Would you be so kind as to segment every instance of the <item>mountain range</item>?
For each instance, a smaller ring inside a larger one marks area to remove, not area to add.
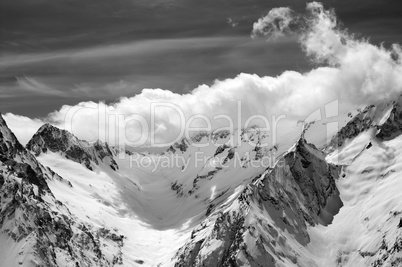
[[[253,266],[402,266],[402,96],[394,101],[370,106],[361,111],[336,133],[326,147],[318,148],[306,140],[304,134],[290,147],[262,147],[261,143],[267,136],[257,128],[240,129],[234,133],[224,131],[200,134],[190,139],[184,139],[159,153],[112,147],[100,141],[90,143],[79,139],[69,132],[45,123],[25,146],[21,145],[0,114],[0,250],[1,266]],[[234,136],[239,137],[240,143],[235,144],[229,141]],[[274,158],[273,164],[263,164],[265,160]],[[202,143],[211,144],[206,146],[196,146]]]

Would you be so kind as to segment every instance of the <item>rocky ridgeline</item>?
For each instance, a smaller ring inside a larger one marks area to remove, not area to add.
[[[16,264],[23,266],[111,266],[122,263],[122,254],[121,249],[124,244],[124,237],[109,229],[96,229],[92,226],[81,222],[71,213],[65,205],[55,199],[48,186],[46,180],[62,178],[48,168],[43,167],[17,140],[0,115],[0,208],[0,232],[10,237],[7,244],[3,244],[4,249],[15,247],[16,243],[20,249],[17,255],[13,255],[11,250],[8,256]]]
[[[351,139],[357,136],[361,133],[367,130],[372,127],[373,119],[373,114],[375,109],[375,105],[370,105],[356,115],[343,127],[341,129],[338,133],[333,136],[328,146],[327,151],[332,151],[339,147],[340,147],[344,144],[346,140]]]
[[[69,132],[55,127],[49,124],[45,124],[39,129],[28,143],[26,147],[37,156],[48,151],[62,153],[66,158],[85,165],[88,169],[93,170],[93,164],[99,165],[99,160],[109,165],[113,170],[117,170],[118,166],[113,157],[113,154],[107,143],[103,143],[99,140],[92,145],[85,141],[79,139]]]
[[[191,145],[196,144],[205,144],[207,143],[215,145],[217,147],[230,148],[230,147],[234,148],[242,144],[238,144],[240,143],[252,142],[258,150],[261,145],[264,139],[268,137],[267,133],[263,132],[257,127],[253,126],[246,129],[241,129],[239,133],[237,131],[231,132],[228,130],[221,130],[209,132],[200,132],[196,134],[189,138],[184,137],[170,146],[165,152],[175,153],[178,151],[182,153],[186,152]],[[221,153],[217,151],[218,154]]]
[[[224,204],[215,208],[207,218],[193,232],[191,238],[176,254],[174,260],[176,266],[279,266],[289,261],[300,266],[310,266],[303,264],[303,257],[297,248],[306,245],[309,241],[307,226],[319,223],[329,223],[342,204],[335,183],[339,173],[339,168],[326,162],[324,158],[324,154],[301,138],[290,151],[283,156],[273,169],[268,170],[260,177],[246,187],[232,204]],[[328,206],[334,206],[336,211],[332,214],[326,210]]]
[[[226,130],[221,130],[223,131],[204,132],[200,132],[194,135],[190,138],[185,137],[171,145],[166,151],[166,152],[175,153],[178,151],[182,153],[186,152],[189,146],[202,142],[209,142],[215,144],[219,143],[221,141],[226,139],[231,136],[230,132]]]
[[[382,140],[389,140],[394,138],[402,133],[402,96],[397,100],[392,103],[392,109],[386,121],[379,128],[379,130],[376,136],[378,138]]]
[[[50,191],[46,182],[46,176],[48,176],[47,169],[40,164],[33,155],[26,150],[19,142],[15,136],[12,132],[8,127],[6,123],[0,113],[0,161],[6,166],[7,170],[17,177],[21,178],[31,184],[35,184],[38,188],[40,192],[45,191],[49,192]]]
[[[372,105],[368,106],[356,115],[336,134],[332,138],[326,149],[327,152],[331,152],[344,145],[346,141],[354,138],[361,133],[373,128],[377,130],[376,137],[382,140],[390,140],[402,133],[402,96],[399,96],[397,99],[391,102],[377,105]]]
[[[233,160],[237,162],[233,165],[240,164],[244,170],[252,165],[252,161],[262,160],[263,156],[274,156],[278,149],[276,145],[269,147],[262,146],[261,144],[266,141],[268,135],[262,132],[256,127],[251,127],[246,129],[242,129],[239,133],[232,133],[226,130],[207,132],[200,132],[189,139],[183,138],[169,147],[165,152],[175,154],[175,153],[186,154],[189,158],[194,151],[188,150],[194,145],[205,144],[213,149],[204,151],[206,156],[211,160],[215,160],[215,164],[208,160],[201,170],[192,178],[185,181],[185,184],[175,180],[171,182],[171,189],[176,192],[178,197],[186,197],[191,196],[198,197],[197,191],[204,186],[210,181],[214,180],[216,176],[225,171]],[[223,197],[228,190],[224,190],[218,197]],[[241,146],[245,146],[247,149],[241,149]],[[209,203],[209,208],[215,204]],[[192,184],[187,183],[192,179]],[[203,150],[197,149],[197,153]],[[249,177],[244,177],[245,181]]]
[[[402,218],[400,217],[401,213],[400,211],[395,211],[390,213],[390,215],[387,220],[387,222],[390,221],[394,222],[396,218],[399,218],[399,224],[395,225],[386,231],[381,231],[382,237],[381,244],[376,251],[364,251],[360,250],[359,253],[363,258],[371,258],[372,262],[371,266],[376,267],[381,267],[390,266],[395,267],[402,266]]]
[[[25,151],[23,147],[18,141],[14,134],[8,128],[6,123],[0,113],[0,154],[1,154],[3,158],[12,159],[13,159],[19,155],[17,154],[23,154]]]
[[[37,188],[27,181],[18,182],[13,175],[0,167],[2,172],[1,176],[6,177],[0,192],[0,203],[1,207],[0,220],[0,231],[10,237],[9,245],[13,247],[12,242],[23,244],[22,248],[19,254],[24,256],[21,260],[17,260],[19,265],[30,266],[34,262],[38,266],[112,266],[117,263],[122,263],[121,247],[124,243],[124,237],[108,230],[110,233],[104,234],[105,231],[90,229],[93,227],[80,222],[63,204],[55,199],[48,193],[40,195],[36,192]],[[27,262],[27,255],[31,255],[31,262]],[[111,253],[113,257],[106,257]]]

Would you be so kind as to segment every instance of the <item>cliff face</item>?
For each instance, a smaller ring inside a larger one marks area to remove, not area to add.
[[[20,144],[3,119],[0,115],[0,239],[2,246],[1,256],[4,266],[109,266],[121,262],[121,249],[125,238],[110,229],[96,230],[92,226],[81,222],[70,212],[66,206],[55,198],[48,186],[47,182],[55,179],[64,180],[50,169],[43,166]],[[105,254],[105,244],[115,243],[115,249]]]
[[[367,107],[351,119],[345,126],[340,129],[340,131],[333,136],[326,150],[330,152],[334,151],[335,149],[344,145],[347,140],[351,140],[357,136],[361,133],[369,129],[373,126],[373,117],[377,108],[373,105]]]
[[[114,156],[108,145],[98,141],[92,145],[85,141],[80,140],[76,137],[67,131],[54,127],[49,124],[44,124],[37,132],[28,143],[26,147],[37,156],[48,151],[62,153],[65,157],[69,159],[85,165],[88,169],[93,170],[93,164],[98,165],[100,160],[108,163],[110,167],[114,170],[118,169],[118,166],[113,157]]]
[[[5,158],[14,158],[16,157],[18,153],[24,153],[24,149],[22,145],[18,142],[15,136],[8,128],[6,123],[0,113],[0,154]]]
[[[367,107],[340,130],[324,153],[301,137],[291,148],[276,144],[265,147],[261,145],[267,137],[259,128],[244,129],[234,138],[230,132],[204,133],[189,139],[183,139],[163,152],[155,153],[116,150],[101,142],[90,144],[65,131],[46,124],[40,128],[25,149],[18,141],[0,116],[0,245],[0,258],[7,259],[6,266],[182,266],[318,266],[397,266],[401,263],[402,191],[400,180],[402,169],[401,103],[400,99],[381,105]],[[276,160],[274,165],[261,163],[272,159]],[[204,142],[207,146],[196,146]]]
[[[341,128],[339,132],[333,136],[330,142],[326,148],[326,152],[332,152],[339,147],[341,147],[349,140],[351,140],[360,134],[370,129],[376,129],[376,137],[381,140],[390,140],[402,133],[402,96],[399,96],[398,98],[390,102],[373,105],[368,106],[351,119],[345,126]]]
[[[280,159],[273,169],[269,170],[252,184],[246,186],[242,192],[238,194],[237,199],[229,205],[224,204],[216,209],[200,226],[193,231],[191,238],[177,253],[175,257],[175,266],[287,266],[282,264],[288,262],[292,265],[305,266],[311,266],[307,256],[303,256],[300,247],[306,246],[309,242],[309,236],[307,232],[307,226],[313,226],[318,223],[326,224],[332,220],[332,216],[338,211],[342,204],[339,197],[339,193],[335,185],[335,180],[338,176],[339,167],[327,163],[324,159],[324,154],[311,145],[300,139],[291,150]],[[335,208],[327,209],[328,205]]]
[[[0,160],[9,172],[20,178],[22,178],[32,184],[36,185],[40,191],[44,190],[49,192],[49,189],[45,180],[45,176],[48,175],[46,168],[37,162],[36,158],[27,151],[19,142],[15,136],[12,132],[8,127],[6,123],[0,113]]]
[[[382,140],[390,140],[399,135],[402,133],[402,96],[397,99],[397,100],[392,102],[392,108],[388,115],[386,120],[379,128],[379,130],[376,136],[378,138]]]

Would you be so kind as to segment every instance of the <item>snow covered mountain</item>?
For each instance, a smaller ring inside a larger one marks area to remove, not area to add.
[[[33,152],[37,156],[48,151],[56,152],[60,152],[67,158],[85,165],[88,169],[93,170],[93,164],[97,165],[99,164],[98,160],[103,160],[107,159],[110,163],[110,167],[114,170],[119,169],[113,158],[113,154],[108,145],[103,143],[99,140],[92,146],[87,142],[79,139],[67,131],[59,129],[48,124],[44,124],[32,138],[27,145],[27,149]]]
[[[402,96],[399,96],[396,100],[377,105],[372,105],[368,106],[351,119],[338,133],[334,135],[326,150],[328,151],[332,151],[339,147],[342,147],[347,141],[356,137],[363,132],[376,128],[377,130],[376,137],[381,140],[390,140],[402,133]]]
[[[333,138],[323,152],[301,136],[294,144],[273,144],[267,148],[261,145],[268,136],[257,128],[244,129],[231,134],[225,131],[199,134],[190,139],[184,139],[160,153],[138,152],[111,147],[99,141],[91,144],[49,124],[43,125],[24,148],[18,141],[0,116],[0,255],[7,266],[301,266],[402,266],[402,135],[402,102],[402,97],[392,102],[368,107],[355,116]]]
[[[118,234],[115,230],[106,228],[93,230],[93,225],[80,221],[75,215],[71,213],[68,207],[56,199],[48,185],[51,182],[63,184],[67,188],[72,188],[71,183],[61,177],[49,168],[38,162],[35,157],[22,146],[8,128],[2,117],[0,115],[0,201],[1,205],[0,222],[0,239],[2,266],[111,266],[121,261],[121,248],[125,236]]]
[[[310,241],[306,226],[313,226],[318,223],[329,224],[332,220],[332,216],[338,211],[342,204],[339,198],[339,193],[335,185],[335,180],[338,176],[340,170],[336,166],[326,163],[324,155],[311,145],[307,144],[305,140],[301,139],[283,157],[281,161],[272,169],[267,170],[262,176],[240,190],[234,197],[234,201],[226,201],[198,226],[193,230],[191,238],[176,254],[177,260],[176,266],[274,266],[278,263],[284,266],[297,265],[310,266],[311,262],[304,254],[300,248],[306,246]]]

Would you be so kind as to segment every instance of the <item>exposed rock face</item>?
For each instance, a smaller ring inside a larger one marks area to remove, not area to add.
[[[277,150],[277,146],[262,146],[261,144],[268,144],[267,135],[256,127],[250,127],[234,133],[228,131],[202,132],[188,139],[184,138],[169,147],[166,151],[169,155],[177,154],[182,155],[191,162],[191,158],[197,158],[196,154],[205,156],[203,163],[201,157],[199,161],[192,164],[202,167],[195,173],[191,173],[185,181],[172,181],[170,185],[172,190],[175,191],[178,197],[186,197],[193,196],[198,199],[199,189],[207,187],[213,181],[217,181],[216,177],[222,176],[229,169],[242,168],[238,173],[244,172],[247,168],[255,169],[262,168],[268,164],[268,160],[273,158],[273,156]],[[229,190],[226,188],[217,188],[220,192],[219,197],[221,197]],[[247,174],[240,183],[247,179],[252,179],[256,177],[251,174]],[[234,186],[239,185],[234,181],[230,186]],[[183,165],[182,172],[186,171]],[[264,163],[262,157],[266,157]],[[214,205],[209,202],[208,206]],[[198,146],[198,150],[193,148]]]
[[[402,133],[402,96],[399,96],[396,100],[388,103],[384,103],[377,105],[372,105],[368,106],[351,119],[338,133],[333,136],[326,149],[327,152],[331,152],[344,145],[346,141],[354,138],[363,132],[372,128],[377,129],[376,137],[382,140],[391,140]]]
[[[105,250],[102,245],[109,242],[117,243],[117,247],[121,248],[123,245],[124,238],[119,236],[117,240],[112,240],[111,236],[102,235],[89,226],[79,222],[68,210],[63,204],[52,198],[46,195],[46,201],[40,196],[35,193],[35,186],[26,182],[19,183],[9,177],[8,181],[4,185],[0,193],[0,197],[2,210],[0,214],[0,231],[10,236],[15,243],[29,244],[33,244],[33,248],[25,246],[26,251],[22,251],[19,253],[26,255],[32,254],[33,261],[39,266],[83,266],[81,264],[93,266],[113,266],[113,261],[119,261],[120,255],[120,249],[113,251],[114,258],[106,258],[104,254]],[[20,265],[29,265],[29,262],[20,261]]]
[[[153,199],[172,200],[171,205],[156,204],[133,207],[133,214],[142,208],[148,213],[162,214],[167,217],[157,218],[158,222],[169,219],[169,215],[178,216],[171,207],[197,211],[171,224],[174,227],[184,228],[188,218],[188,227],[174,248],[175,254],[172,258],[167,256],[153,264],[149,260],[135,259],[135,263],[146,266],[171,265],[165,258],[171,258],[174,266],[301,266],[322,266],[320,259],[311,254],[324,242],[314,242],[323,226],[310,228],[319,224],[326,225],[330,224],[342,205],[335,182],[341,168],[327,162],[324,154],[302,138],[278,160],[275,166],[258,168],[248,163],[278,150],[276,145],[266,149],[260,145],[263,134],[257,129],[248,129],[241,133],[240,143],[245,144],[252,140],[252,145],[242,147],[226,142],[230,133],[201,134],[190,140],[184,139],[169,148],[167,155],[178,154],[186,159],[198,151],[190,144],[210,139],[223,142],[217,146],[205,148],[204,152],[211,157],[197,169],[189,167],[188,175],[172,175],[170,168],[161,172],[167,182],[161,186],[153,183],[149,188],[146,183],[153,177],[149,176],[123,192],[127,195],[136,194],[134,186],[138,187],[138,198],[128,198],[131,203],[146,202]],[[62,200],[65,195],[54,180],[64,180],[58,174],[40,164],[35,157],[20,144],[0,116],[0,237],[6,236],[11,245],[19,248],[18,254],[23,255],[16,264],[24,266],[110,266],[118,265],[133,266],[122,250],[131,252],[139,248],[131,246],[137,242],[151,252],[148,246],[141,243],[144,239],[126,238],[119,233],[126,230],[112,219],[113,230],[99,224],[104,215],[84,218],[87,210],[94,209],[92,205],[85,206],[82,214],[74,209],[83,202],[78,196],[83,190],[72,180],[76,191],[68,191],[64,204],[56,199]],[[365,131],[369,137],[363,153],[379,150],[379,144],[390,145],[383,150],[392,158],[394,153],[392,145],[381,140],[390,140],[401,133],[402,116],[400,100],[383,107],[369,106],[349,122],[332,141],[329,151],[343,145]],[[92,170],[99,164],[104,170],[109,166],[116,171],[118,167],[113,158],[115,152],[106,144],[99,142],[90,145],[67,132],[45,124],[35,135],[26,147],[36,155],[53,151]],[[344,234],[340,234],[342,244],[346,242],[349,250],[338,250],[340,261],[331,261],[336,265],[354,266],[352,262],[346,263],[352,252],[358,254],[373,266],[399,266],[401,262],[402,241],[401,236],[402,223],[400,206],[395,206],[393,217],[372,222],[371,232],[378,232],[384,239],[376,247],[371,240],[361,246],[353,247],[356,238],[352,237],[353,241],[343,241]],[[391,173],[400,171],[399,159],[395,159],[388,169],[380,164],[384,172],[371,179],[381,179],[381,184]],[[58,165],[68,165],[66,173],[59,172],[68,179],[69,165],[86,172],[83,180],[88,180],[88,174],[107,179],[105,176],[96,176],[98,172],[90,172],[57,156]],[[130,171],[119,159],[120,173],[107,172],[121,180],[121,173],[128,176],[123,188],[133,182]],[[361,215],[347,214],[347,218],[359,219],[346,226],[368,223],[370,217]],[[367,168],[355,170],[365,181],[374,169],[368,164]],[[96,198],[106,204],[98,208],[120,208],[114,202],[101,198]],[[328,242],[325,254],[332,259],[331,251],[333,243]],[[89,182],[88,186],[90,195],[83,200],[91,200],[95,192]],[[345,208],[349,209],[354,202],[344,198]],[[390,223],[384,227],[376,229],[385,220]],[[336,234],[327,235],[328,226],[323,233],[333,239]],[[69,203],[75,196],[79,205]],[[340,190],[344,190],[341,179],[338,183]],[[148,174],[143,169],[135,175]],[[217,165],[211,163],[215,158],[219,160]],[[100,183],[99,188],[111,188]],[[162,239],[158,231],[157,239],[156,243]],[[342,177],[347,173],[343,165]],[[168,192],[157,190],[166,187]],[[177,205],[186,202],[192,205]],[[235,162],[242,164],[235,168]],[[51,193],[48,183],[56,196]],[[145,194],[155,192],[154,196]],[[182,243],[187,234],[189,238]],[[398,190],[396,181],[393,186]],[[165,208],[161,213],[160,205]],[[99,191],[107,195],[108,191]],[[51,166],[56,170],[57,164]]]
[[[191,238],[177,253],[174,259],[177,266],[279,266],[288,260],[300,266],[311,266],[307,259],[303,259],[294,249],[294,241],[304,246],[310,241],[307,232],[307,226],[319,223],[329,223],[332,218],[322,218],[321,214],[329,204],[337,206],[338,211],[342,204],[335,183],[339,171],[338,167],[327,163],[324,159],[324,154],[301,138],[290,151],[278,162],[274,168],[269,170],[252,184],[248,185],[229,207],[224,205],[217,208],[199,227],[194,230]]]
[[[118,165],[113,158],[113,154],[107,143],[103,143],[99,140],[92,145],[85,141],[80,140],[68,131],[57,128],[48,124],[44,124],[37,132],[28,143],[26,147],[37,156],[48,151],[62,153],[65,157],[69,159],[85,165],[88,169],[93,170],[93,164],[99,165],[99,160],[106,162],[114,170],[118,169]]]
[[[23,147],[18,141],[15,136],[8,128],[6,123],[0,113],[0,154],[7,158],[12,158],[16,157],[18,153],[22,153],[24,152],[24,148]]]
[[[402,133],[402,95],[398,100],[393,103],[393,107],[386,121],[379,127],[379,131],[376,136],[378,138],[382,140],[389,140],[394,138]]]
[[[349,139],[352,139],[373,126],[373,114],[375,111],[375,107],[376,106],[372,105],[367,107],[362,111],[355,116],[343,127],[341,129],[338,133],[333,136],[326,150],[330,152],[341,146]]]
[[[55,199],[48,186],[46,181],[56,178],[63,179],[52,171],[38,163],[34,156],[24,149],[9,129],[0,115],[0,195],[0,236],[6,235],[7,244],[2,244],[4,249],[21,247],[17,255],[12,255],[13,251],[11,249],[9,257],[16,262],[11,263],[4,259],[12,266],[20,265],[25,266],[111,266],[122,263],[122,255],[121,251],[124,241],[124,237],[115,232],[108,229],[100,229],[96,230],[93,226],[83,223],[71,213],[65,205]]]
[[[320,215],[323,209],[327,206],[329,196],[337,196],[337,200],[339,205],[339,193],[336,187],[335,180],[339,175],[340,168],[326,162],[324,153],[316,149],[314,145],[309,144],[308,145],[304,139],[300,139],[297,143],[294,151],[290,152],[284,156],[285,165],[289,166],[289,170],[297,185],[298,185],[303,196],[298,198],[302,203],[302,205],[308,209],[306,216],[313,214],[312,219],[307,221],[311,224],[314,224],[315,219],[315,215]]]
[[[6,123],[0,113],[0,160],[6,167],[8,171],[12,173],[16,176],[20,178],[26,179],[30,183],[37,185],[40,191],[44,190],[49,191],[48,185],[45,180],[46,173],[46,169],[40,164],[37,161],[33,155],[26,151],[26,149],[22,146],[8,127]]]

